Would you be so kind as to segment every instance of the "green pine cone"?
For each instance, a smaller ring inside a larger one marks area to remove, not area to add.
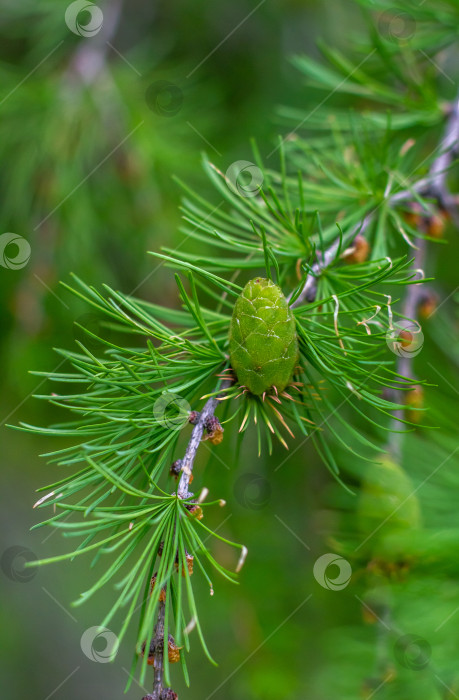
[[[231,364],[239,382],[244,385],[255,395],[260,395],[274,386],[280,393],[290,381],[299,356],[295,321],[282,290],[269,279],[257,278],[248,282],[236,301],[230,326],[229,347]]]

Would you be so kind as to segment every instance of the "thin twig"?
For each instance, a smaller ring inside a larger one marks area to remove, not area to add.
[[[448,190],[446,181],[448,171],[458,151],[459,137],[459,96],[451,108],[443,138],[439,147],[441,153],[435,160],[427,177],[420,180],[409,189],[394,194],[388,200],[389,204],[413,201],[413,192],[436,200],[439,206],[450,214],[454,221],[459,224],[458,201]],[[321,272],[331,265],[335,259],[339,249],[340,241],[336,239],[331,246],[322,253],[317,254],[317,261],[313,265],[310,273],[307,277],[302,291],[291,307],[297,306],[304,302],[312,302],[316,299],[318,280]],[[358,234],[363,235],[374,219],[377,208],[367,214],[362,223],[354,227],[349,236],[348,243],[352,242]]]
[[[195,424],[188,444],[186,449],[184,458],[182,459],[181,476],[177,492],[178,498],[185,499],[192,495],[189,491],[189,484],[197,451],[199,447],[208,420],[213,417],[216,408],[219,402],[217,397],[211,397],[206,403],[199,416]],[[222,391],[230,386],[232,382],[231,380],[225,380],[222,384],[221,389]]]
[[[430,195],[435,198],[441,208],[448,211],[453,217],[457,217],[457,203],[449,191],[447,185],[447,173],[457,152],[459,143],[459,97],[451,111],[440,147],[440,153],[431,166],[428,177],[423,181],[429,188]],[[419,284],[413,284],[408,287],[402,310],[402,316],[406,318],[416,320],[419,304],[424,293],[423,286]],[[390,442],[390,449],[395,458],[400,458],[400,440],[401,434],[398,429],[404,414],[404,409],[399,409],[394,412],[394,430]],[[402,355],[398,358],[397,367],[397,373],[411,383],[415,378],[413,371],[411,357]],[[424,237],[418,240],[412,270],[424,270],[427,247],[427,241]],[[395,399],[399,404],[403,403],[403,391],[396,391]],[[428,219],[423,219],[420,226],[425,233],[428,228]],[[454,199],[454,212],[449,206]]]
[[[195,423],[183,458],[181,462],[181,475],[176,495],[183,500],[193,495],[189,490],[190,478],[192,474],[195,458],[205,430],[209,420],[215,415],[215,411],[219,403],[218,396],[208,398]],[[175,694],[169,689],[164,689],[164,653],[167,653],[167,640],[165,640],[165,610],[166,602],[160,601],[153,643],[154,673],[153,694],[145,696],[144,700],[165,700],[167,692],[169,698]],[[223,380],[220,392],[232,385],[232,380]]]
[[[312,265],[311,272],[307,277],[302,292],[291,306],[294,307],[299,305],[304,302],[314,302],[317,292],[318,277],[322,271],[328,267],[335,259],[339,249],[340,244],[340,240],[335,240],[333,244],[323,253],[317,253],[318,261]],[[370,212],[362,223],[355,227],[350,234],[349,243],[351,243],[358,234],[363,234],[373,219],[374,212]]]
[[[435,192],[441,204],[441,199],[448,190],[446,181],[448,171],[455,156],[457,157],[459,141],[459,96],[458,96],[449,116],[443,139],[440,146],[441,151],[440,155],[436,158],[431,168],[428,180],[430,180],[430,190]]]
[[[157,620],[155,628],[154,645],[154,670],[153,693],[154,700],[161,700],[161,695],[163,690],[164,658],[164,652],[167,641],[164,639],[165,611],[166,602],[160,600]]]
[[[402,308],[402,316],[408,319],[416,320],[417,315],[417,309],[424,293],[423,284],[410,284]],[[393,414],[393,431],[389,440],[389,448],[395,459],[400,458],[400,438],[402,433],[398,432],[404,415],[404,409],[397,409]],[[413,358],[407,354],[398,357],[396,370],[398,375],[406,381],[407,385],[411,386],[414,379],[414,374],[412,370],[412,366]],[[423,270],[425,261],[427,245],[426,239],[420,239],[416,249],[415,256],[413,262],[413,270]],[[404,390],[393,391],[395,402],[401,404],[404,402]]]

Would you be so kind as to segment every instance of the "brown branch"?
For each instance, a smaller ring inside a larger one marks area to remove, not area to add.
[[[447,185],[447,174],[457,152],[459,144],[459,97],[451,110],[443,138],[440,145],[440,153],[431,166],[428,177],[420,183],[419,191],[436,199],[439,207],[450,214],[457,222],[458,218],[458,210],[456,198],[449,191]],[[423,286],[419,284],[413,284],[409,286],[402,310],[402,316],[416,321],[418,313],[418,308],[424,294]],[[412,368],[413,357],[405,356],[399,356],[397,363],[397,373],[407,380],[410,384],[415,378]],[[418,240],[413,265],[413,270],[424,269],[427,247],[427,241],[424,237]],[[394,432],[390,442],[390,449],[396,458],[400,456],[400,432]],[[394,412],[393,421],[395,431],[404,417],[404,409],[399,409]],[[429,224],[429,218],[425,217],[419,225],[424,233],[428,232]],[[395,400],[399,403],[403,403],[404,391],[395,391]]]
[[[179,498],[186,499],[192,495],[189,491],[189,485],[195,459],[206,425],[214,415],[215,410],[219,402],[218,397],[211,397],[208,400],[196,421],[181,464],[181,474],[177,494]],[[233,381],[225,380],[222,384],[221,391],[229,387]]]
[[[413,191],[436,200],[440,208],[448,213],[459,227],[459,219],[458,202],[455,196],[450,193],[447,186],[447,173],[458,151],[459,139],[459,96],[455,103],[450,106],[448,119],[443,138],[440,144],[440,154],[435,160],[427,177],[420,180],[409,189],[400,191],[391,196],[388,201],[392,204],[403,202],[414,202]],[[318,280],[321,272],[331,265],[335,259],[339,249],[339,240],[335,240],[333,244],[322,253],[317,253],[317,261],[313,265],[310,273],[307,277],[302,291],[291,307],[297,306],[304,302],[312,302],[316,299]],[[352,229],[348,241],[350,245],[358,234],[363,235],[375,216],[377,208],[367,214],[362,223]]]
[[[410,284],[402,308],[402,316],[408,319],[416,320],[418,307],[424,293],[423,284]],[[397,409],[393,414],[393,430],[398,432],[392,432],[389,442],[389,449],[397,459],[400,455],[400,437],[401,433],[398,430],[404,415],[404,409]],[[398,357],[396,369],[398,374],[406,381],[407,385],[412,386],[412,380],[414,380],[414,374],[412,370],[413,357],[403,355]],[[423,270],[425,261],[427,247],[427,243],[426,239],[420,239],[418,244],[413,262],[413,270]],[[404,390],[394,390],[394,402],[401,404],[404,400]]]
[[[314,302],[317,292],[318,277],[323,270],[330,266],[335,259],[339,249],[340,241],[336,240],[324,253],[317,252],[318,261],[312,265],[311,271],[306,280],[302,291],[296,300],[290,305],[293,307],[297,306],[304,302]],[[371,222],[374,216],[374,212],[370,212],[364,220],[361,225],[355,227],[352,231],[348,242],[351,244],[358,234],[363,234]]]
[[[454,158],[458,154],[459,138],[459,96],[452,107],[448,120],[444,135],[440,146],[441,152],[432,165],[429,176],[427,179],[430,191],[434,193],[438,199],[441,206],[442,198],[449,193],[447,185],[447,174]]]
[[[153,695],[154,700],[161,700],[161,695],[163,690],[164,654],[164,643],[165,608],[166,604],[165,601],[160,601],[159,606],[157,622],[155,627],[154,646],[155,644]]]
[[[189,490],[190,478],[192,474],[195,458],[204,433],[210,421],[215,415],[215,411],[219,403],[218,395],[208,399],[201,412],[197,415],[191,435],[183,458],[180,462],[181,466],[181,475],[176,495],[181,499],[186,499],[193,495]],[[164,653],[167,648],[167,639],[165,642],[165,631],[164,626],[166,601],[160,601],[154,637],[151,644],[154,668],[154,674],[153,693],[144,697],[143,700],[176,700],[177,696],[171,688],[164,688]],[[220,390],[222,392],[232,384],[232,380],[223,380]]]

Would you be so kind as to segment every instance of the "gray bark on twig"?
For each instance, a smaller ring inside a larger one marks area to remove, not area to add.
[[[196,455],[208,422],[214,415],[219,402],[217,396],[208,399],[196,420],[183,458],[181,462],[181,475],[176,495],[183,500],[193,495],[188,489]],[[143,700],[166,700],[166,695],[172,696],[173,692],[169,689],[164,688],[164,653],[167,653],[167,640],[165,640],[165,607],[167,603],[160,601],[157,620],[153,642],[154,650],[154,674],[153,693]],[[221,391],[230,386],[232,381],[228,379],[222,382]]]
[[[389,203],[406,202],[413,201],[413,191],[436,200],[440,207],[446,210],[459,227],[458,201],[447,189],[447,174],[454,158],[458,154],[459,138],[459,97],[451,108],[443,138],[439,146],[440,154],[435,160],[427,177],[414,184],[410,190],[404,190],[395,194],[389,198]],[[307,277],[302,291],[291,307],[297,306],[304,302],[309,303],[315,300],[317,292],[318,277],[335,259],[340,246],[337,239],[324,253],[318,252],[316,263],[311,267],[311,272]],[[352,230],[347,242],[351,244],[355,237],[359,234],[363,235],[375,216],[377,208],[367,214],[363,222]]]

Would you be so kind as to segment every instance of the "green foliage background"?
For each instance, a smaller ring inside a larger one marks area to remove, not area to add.
[[[65,3],[5,3],[0,29],[1,231],[14,231],[31,241],[31,262],[21,271],[0,268],[2,502],[2,549],[23,544],[41,558],[65,551],[65,542],[41,529],[32,534],[34,489],[56,479],[55,469],[36,456],[55,447],[46,440],[5,430],[4,424],[19,421],[43,425],[58,420],[58,409],[45,407],[30,397],[46,390],[28,369],[53,370],[60,362],[52,347],[70,347],[78,336],[75,322],[95,323],[89,309],[57,284],[73,272],[95,286],[103,283],[171,308],[178,303],[172,273],[145,253],[162,245],[192,252],[195,241],[184,242],[179,230],[181,194],[172,174],[193,185],[193,189],[212,196],[201,166],[203,149],[223,170],[236,159],[252,160],[248,139],[255,137],[262,153],[272,151],[276,132],[286,132],[323,99],[322,93],[304,84],[304,77],[290,63],[290,55],[318,56],[315,41],[319,35],[330,45],[348,48],[352,29],[363,20],[354,2],[337,7],[320,0],[265,2],[230,36],[230,32],[257,6],[244,2],[136,3],[125,6],[111,44],[104,48],[104,68],[91,84],[85,84],[78,71],[80,51],[98,39],[81,39],[70,33],[64,21]],[[416,490],[423,521],[403,537],[404,514],[410,505],[398,491],[395,476],[388,500],[401,505],[401,516],[385,537],[354,554],[356,541],[386,512],[346,494],[332,479],[308,444],[291,445],[290,453],[276,444],[272,457],[257,455],[256,438],[245,438],[237,467],[232,442],[216,448],[210,460],[206,450],[198,457],[197,472],[214,496],[227,499],[227,509],[209,515],[209,524],[248,546],[249,556],[238,588],[221,579],[212,599],[204,585],[199,589],[201,621],[219,666],[211,667],[195,642],[190,656],[191,690],[181,690],[179,679],[174,685],[183,698],[355,698],[366,686],[375,689],[391,671],[397,676],[376,697],[452,698],[458,692],[454,612],[459,605],[454,556],[459,537],[455,496],[458,494],[456,231],[448,230],[448,246],[438,245],[428,258],[428,274],[438,278],[434,286],[443,300],[442,311],[423,327],[426,343],[416,362],[416,374],[432,384],[426,391],[431,423],[441,428],[428,434],[420,430],[404,442],[403,466]],[[41,570],[26,583],[13,582],[1,573],[2,598],[7,602],[0,615],[4,697],[47,697],[62,683],[52,697],[121,697],[132,652],[126,639],[115,664],[94,664],[81,653],[80,640],[83,630],[100,622],[100,600],[75,610],[69,605],[86,586],[90,574],[84,559]],[[312,573],[314,561],[324,552],[337,551],[350,560],[354,570],[353,585],[340,593],[319,588]],[[432,647],[432,664],[417,673],[398,664],[393,645],[401,635],[420,634]],[[150,108],[145,97],[149,84],[167,79],[181,88],[184,106],[174,116],[162,116]],[[408,554],[408,571],[403,575],[364,572],[369,558],[380,557],[393,562],[401,549]],[[362,623],[362,600],[395,620],[385,622],[392,630]],[[435,124],[440,111],[423,95],[412,111],[418,110],[418,125]],[[349,484],[360,481],[362,471],[343,453],[340,465]],[[337,95],[328,108],[338,115],[353,102],[348,95]],[[214,548],[217,559],[230,568],[227,550]],[[133,683],[127,698],[140,698],[144,692]],[[367,486],[373,496],[379,484]]]

